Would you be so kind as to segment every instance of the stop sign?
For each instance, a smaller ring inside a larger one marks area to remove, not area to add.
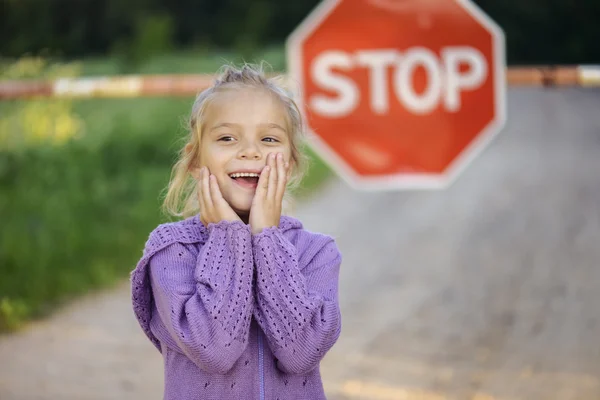
[[[287,49],[290,84],[297,89],[298,104],[308,121],[309,132],[314,146],[327,163],[353,186],[360,189],[437,188],[446,186],[490,140],[503,127],[505,120],[505,70],[504,33],[494,22],[471,2],[459,0],[326,0],[317,7],[288,38]]]

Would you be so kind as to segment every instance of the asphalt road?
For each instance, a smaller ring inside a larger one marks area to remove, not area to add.
[[[339,283],[344,326],[341,338],[321,364],[326,388],[332,400],[366,399],[575,400],[600,399],[600,169],[600,92],[589,89],[510,89],[507,126],[450,188],[440,191],[377,193],[358,193],[336,179],[310,201],[300,205],[296,213],[307,228],[335,236],[345,258]],[[127,283],[111,291],[91,296],[57,313],[53,318],[33,324],[19,335],[0,337],[0,400],[57,400],[160,399],[162,394],[162,359],[142,335],[131,313]]]

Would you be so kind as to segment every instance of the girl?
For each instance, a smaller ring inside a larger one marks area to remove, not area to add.
[[[299,147],[302,124],[301,116],[291,97],[272,80],[267,79],[259,69],[244,65],[240,70],[228,66],[213,86],[200,94],[193,105],[187,141],[175,166],[164,203],[165,210],[184,219],[159,225],[150,235],[140,260],[131,276],[133,309],[142,329],[164,357],[165,379],[164,400],[208,399],[311,400],[326,399],[318,364],[340,336],[341,317],[338,301],[338,281],[341,255],[332,237],[304,230],[300,220],[280,214],[286,188],[300,179],[304,163]]]

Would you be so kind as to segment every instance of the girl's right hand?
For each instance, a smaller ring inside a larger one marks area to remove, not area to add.
[[[200,172],[199,190],[198,197],[200,208],[200,218],[202,223],[206,226],[211,223],[217,223],[223,220],[234,221],[241,221],[240,218],[222,196],[218,183],[215,176],[211,174],[207,167],[203,167]]]

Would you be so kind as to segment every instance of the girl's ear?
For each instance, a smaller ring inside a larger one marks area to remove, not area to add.
[[[196,160],[192,160],[188,169],[190,173],[196,181],[200,181],[200,171],[201,167],[197,164]],[[192,143],[187,143],[185,146],[185,151],[188,156],[193,151],[193,147]]]

